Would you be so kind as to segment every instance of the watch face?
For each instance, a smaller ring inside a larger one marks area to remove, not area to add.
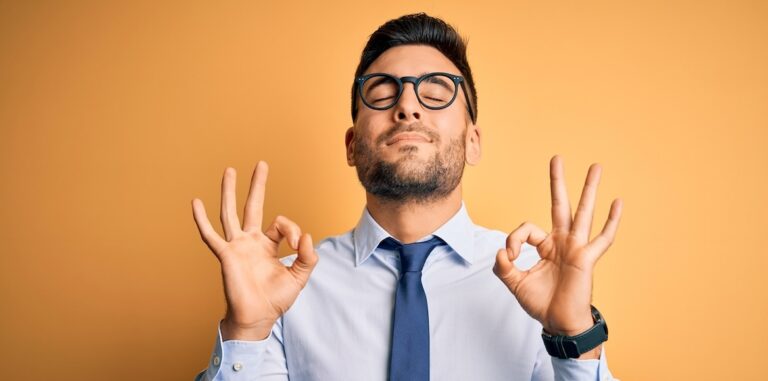
[[[575,358],[579,357],[582,352],[579,350],[578,343],[575,341],[564,340],[561,344],[564,350],[567,357],[568,358]]]

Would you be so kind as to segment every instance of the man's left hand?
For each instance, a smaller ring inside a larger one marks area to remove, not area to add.
[[[599,163],[590,166],[576,214],[573,219],[566,189],[561,159],[556,155],[550,160],[550,169],[552,208],[552,231],[548,234],[540,228],[528,222],[523,223],[508,236],[505,249],[499,249],[493,271],[506,285],[515,296],[524,310],[543,325],[544,329],[550,334],[572,336],[583,332],[593,326],[590,308],[594,267],[597,261],[613,242],[621,214],[621,199],[615,199],[611,205],[608,218],[600,234],[590,241],[596,194],[601,172]],[[541,259],[527,271],[521,271],[512,262],[519,256],[523,241],[535,246]]]

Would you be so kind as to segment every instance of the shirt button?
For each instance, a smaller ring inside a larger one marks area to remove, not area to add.
[[[213,360],[213,364],[216,366],[218,366],[220,363],[220,357],[218,356],[214,356]]]
[[[233,364],[233,367],[234,371],[240,371],[243,367],[243,365],[241,363],[237,362]]]

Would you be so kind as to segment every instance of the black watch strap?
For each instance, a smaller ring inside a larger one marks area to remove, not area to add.
[[[573,358],[577,358],[582,354],[593,349],[602,343],[608,340],[608,328],[606,323],[597,309],[593,306],[591,306],[592,317],[595,324],[588,330],[580,334],[574,336],[552,335],[543,330],[542,336],[546,350],[552,356],[562,359]]]

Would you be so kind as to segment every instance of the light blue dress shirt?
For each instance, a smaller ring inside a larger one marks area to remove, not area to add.
[[[386,380],[388,376],[394,300],[399,277],[399,257],[396,251],[377,248],[380,242],[390,236],[365,209],[355,229],[341,235],[324,239],[315,246],[320,259],[307,284],[291,307],[276,323],[269,337],[260,341],[221,340],[220,328],[207,369],[198,374],[196,380],[288,380],[299,381]],[[507,233],[489,229],[473,224],[462,201],[461,209],[448,221],[420,242],[438,236],[448,244],[434,248],[425,263],[422,279],[428,301],[429,315],[431,380],[536,380],[614,380],[607,366],[604,344],[600,360],[556,359],[546,352],[541,336],[542,326],[522,309],[514,296],[492,271],[498,249],[505,247]],[[530,268],[540,259],[535,248],[525,243],[515,264],[522,269]],[[288,266],[295,258],[295,254],[281,260]]]

